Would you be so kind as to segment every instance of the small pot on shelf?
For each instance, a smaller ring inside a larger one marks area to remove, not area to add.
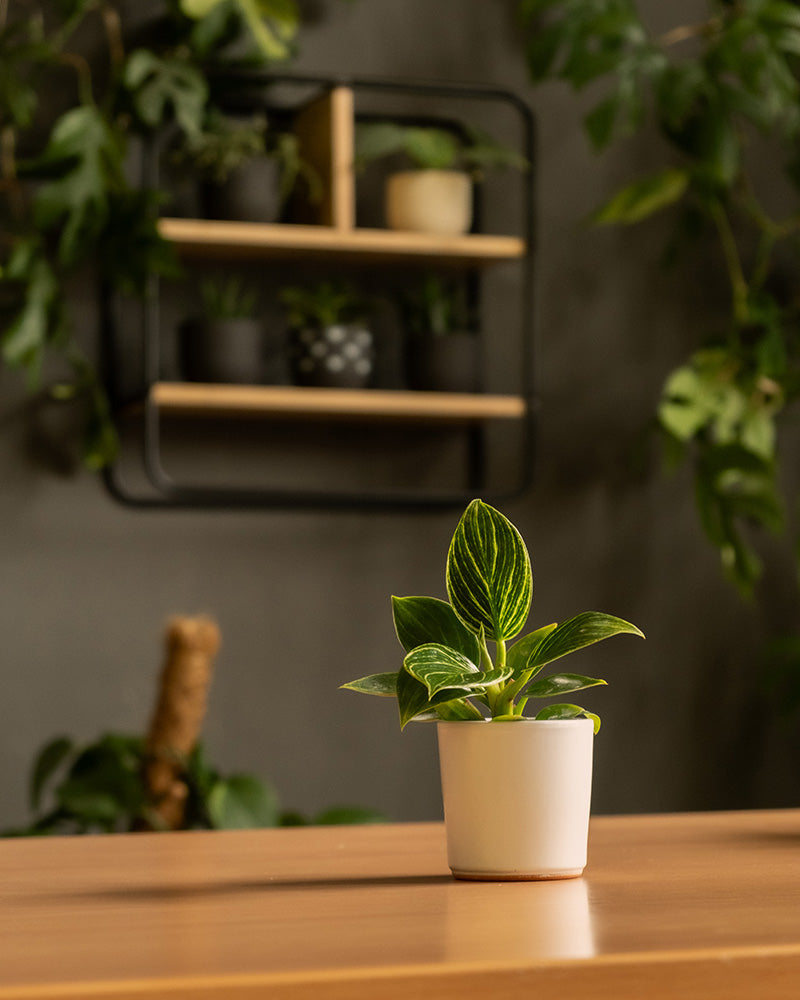
[[[256,294],[235,275],[220,279],[209,279],[199,284],[204,308],[202,314],[190,317],[182,322],[179,329],[181,363],[184,376],[191,381],[216,383],[258,384],[262,379],[264,367],[264,329],[262,321],[256,315]]]
[[[372,332],[364,325],[357,323],[338,323],[319,326],[304,326],[290,330],[290,361],[292,380],[295,385],[342,388],[364,388],[370,386],[374,368],[374,348]]]
[[[292,380],[296,385],[355,389],[368,387],[372,381],[375,359],[374,338],[369,325],[362,317],[366,305],[348,286],[334,281],[324,281],[313,287],[293,286],[282,290],[280,297],[287,310],[289,331],[289,358]]]

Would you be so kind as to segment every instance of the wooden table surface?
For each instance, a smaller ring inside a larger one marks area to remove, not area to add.
[[[656,1000],[663,997],[685,1000],[798,1000],[800,996],[800,810],[594,818],[592,823],[588,869],[582,879],[536,883],[474,883],[453,881],[447,870],[443,826],[428,824],[128,835],[0,841],[0,1000],[48,998],[203,1000],[210,997],[345,1000],[534,997],[538,1000]]]

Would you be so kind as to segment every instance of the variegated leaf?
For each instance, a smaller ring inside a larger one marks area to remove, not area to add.
[[[439,693],[431,699],[427,687],[403,668],[397,677],[397,698],[401,729],[411,720],[427,714],[433,710],[437,716],[453,717],[460,718],[460,715],[453,715],[458,711],[456,699],[461,699],[471,693],[465,689],[450,689]]]
[[[510,669],[494,669],[482,673],[477,666],[457,651],[436,643],[430,643],[412,650],[406,657],[404,663],[405,669],[414,677],[425,685],[431,698],[439,692],[447,689],[460,688],[469,691],[481,689],[508,679],[511,675]]]
[[[480,648],[477,636],[463,625],[448,602],[432,597],[392,597],[393,618],[398,638],[406,652],[426,643],[436,642],[457,650],[476,663],[480,661]]]
[[[557,623],[552,623],[527,634],[512,645],[509,649],[507,655],[507,663],[511,667],[513,676],[518,677],[527,669],[529,660],[547,636],[557,627]]]
[[[588,718],[592,721],[595,735],[599,730],[601,721],[599,716],[586,710],[579,706],[570,704],[555,704],[544,707],[535,717],[538,720],[547,720],[570,719],[582,717]]]
[[[598,612],[584,612],[566,621],[553,630],[535,650],[528,662],[528,667],[538,667],[599,641],[621,633],[628,633],[644,638],[644,634],[634,625],[617,617]]]
[[[389,697],[396,697],[398,672],[380,673],[366,676],[341,685],[341,688],[367,694]]]
[[[531,683],[522,692],[527,697],[532,697],[536,698],[558,696],[595,686],[608,684],[605,680],[593,678],[571,673],[564,673],[560,674],[554,674]]]
[[[503,641],[514,636],[522,629],[529,613],[532,596],[532,573],[527,551],[519,532],[499,511],[476,499],[470,503],[458,524],[449,549],[447,564],[447,587],[450,601],[458,616],[466,626],[477,634],[483,626],[487,639]]]

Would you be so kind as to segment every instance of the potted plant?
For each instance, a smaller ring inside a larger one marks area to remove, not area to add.
[[[480,179],[485,168],[502,167],[526,168],[527,162],[521,155],[497,142],[484,132],[465,124],[452,128],[406,124],[396,121],[360,122],[356,129],[356,165],[361,168],[370,162],[389,157],[405,159],[411,168],[391,172],[387,178],[385,196],[386,224],[392,229],[425,232],[441,235],[458,235],[468,232],[472,226],[473,204],[473,181]]]
[[[325,281],[312,288],[294,286],[283,289],[280,297],[287,310],[290,342],[290,366],[294,383],[298,385],[323,387],[362,388],[370,384],[374,366],[374,346],[372,333],[361,317],[365,306],[350,288],[337,282]]]
[[[297,136],[290,132],[270,128],[267,117],[259,113],[245,118],[226,114],[217,108],[211,108],[200,132],[182,136],[172,158],[179,165],[188,163],[198,172],[201,186],[201,211],[206,218],[271,223],[278,220],[290,195],[301,180],[306,184],[310,201],[320,198],[321,183],[318,175],[301,155]]]
[[[506,645],[523,630],[532,601],[532,570],[524,541],[515,527],[498,511],[477,498],[468,505],[457,526],[448,551],[446,578],[449,603],[432,597],[392,598],[395,629],[406,654],[400,671],[367,676],[342,685],[358,692],[397,698],[401,728],[413,719],[434,718],[437,723],[449,866],[456,877],[475,879],[535,879],[575,877],[585,868],[591,787],[593,737],[599,727],[599,717],[576,704],[562,702],[545,704],[532,718],[523,714],[531,699],[561,697],[606,681],[573,673],[539,674],[545,665],[600,640],[622,633],[643,635],[636,625],[601,612],[584,612],[559,624],[547,624]],[[488,643],[496,647],[493,658]]]
[[[200,284],[203,314],[185,319],[180,328],[180,340],[182,364],[186,376],[189,380],[202,382],[251,384],[260,382],[263,374],[264,331],[262,323],[256,316],[257,293],[236,274],[227,277],[208,279]]]
[[[463,284],[454,279],[446,280],[437,274],[429,273],[409,291],[401,295],[399,303],[406,339],[406,363],[408,384],[414,390],[456,392],[477,392],[480,387],[480,340],[477,332],[469,328]]]

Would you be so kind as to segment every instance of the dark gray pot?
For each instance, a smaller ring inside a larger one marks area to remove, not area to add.
[[[262,324],[257,320],[244,318],[215,321],[187,319],[180,328],[181,356],[185,377],[192,381],[224,383],[257,384],[262,380],[264,341]]]
[[[298,385],[323,387],[364,388],[371,384],[374,368],[374,345],[372,332],[362,324],[350,323],[290,330],[290,362],[293,382]]]
[[[461,392],[479,392],[481,388],[480,339],[474,332],[461,331],[442,335],[413,335],[408,340],[407,374],[411,389],[426,391]]]
[[[280,182],[280,163],[274,158],[260,156],[235,169],[223,183],[206,182],[202,190],[203,212],[208,219],[270,223],[275,222],[279,219],[281,211]]]

